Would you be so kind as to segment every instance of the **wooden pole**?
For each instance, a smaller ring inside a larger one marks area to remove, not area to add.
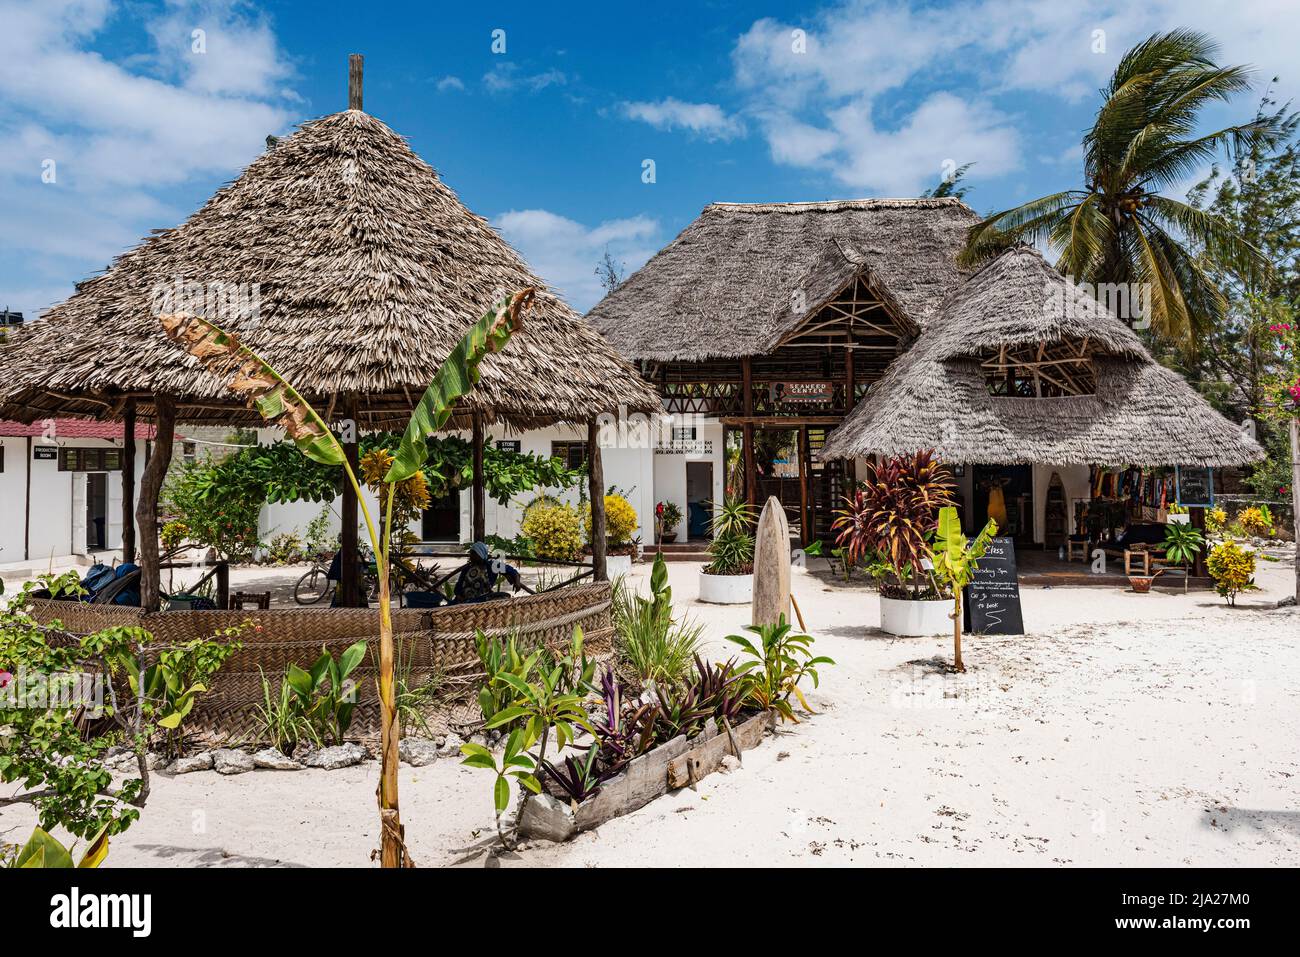
[[[366,596],[359,595],[358,512],[357,496],[351,482],[343,482],[341,505],[340,560],[339,604],[344,607],[367,607]],[[350,436],[351,441],[341,442],[348,465],[355,474],[359,474],[357,403],[355,397],[345,397],[342,406],[344,417],[344,437]]]
[[[484,540],[486,534],[484,456],[484,425],[481,413],[473,413],[472,437],[472,514],[473,540],[477,542]]]
[[[139,547],[141,571],[140,587],[141,607],[144,611],[158,611],[161,605],[158,521],[159,498],[172,456],[175,426],[175,402],[169,395],[159,394],[154,399],[156,414],[156,431],[154,447],[142,476],[139,500],[135,515],[140,531]]]
[[[589,490],[592,514],[592,534],[591,538],[593,577],[595,581],[603,582],[608,580],[606,555],[607,547],[607,529],[602,457],[598,440],[598,427],[596,419],[588,421],[588,438],[587,442],[589,481]]]
[[[810,456],[807,426],[802,426],[798,432],[798,451],[800,494],[800,517],[801,521],[800,536],[801,546],[806,548],[812,541],[812,530],[810,526],[809,489]]]
[[[850,339],[845,358],[846,404],[845,412],[846,416],[852,412],[856,405],[856,377],[854,351],[852,337],[852,332],[850,332]],[[847,483],[850,488],[856,483],[856,461],[853,457],[843,461],[844,473],[847,479]]]
[[[123,417],[122,493],[122,535],[121,544],[124,563],[134,563],[136,559],[136,540],[134,515],[135,505],[136,399],[129,398],[124,402]]]
[[[1296,557],[1296,568],[1295,595],[1297,603],[1300,603],[1300,414],[1295,414],[1289,420],[1289,431],[1292,465],[1292,475],[1291,488],[1293,509],[1292,516],[1293,535],[1295,539]]]
[[[364,57],[359,54],[349,54],[349,63],[348,110],[363,111],[363,73]]]
[[[25,504],[24,545],[24,560],[30,560],[31,497],[31,477],[33,458],[32,438],[29,434],[26,439]]]
[[[756,475],[754,455],[754,431],[752,422],[753,412],[752,366],[750,357],[743,357],[742,362],[742,405],[744,420],[742,438],[745,480],[745,500],[751,506],[756,505]]]

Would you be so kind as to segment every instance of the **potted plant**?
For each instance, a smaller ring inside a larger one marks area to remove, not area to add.
[[[1166,526],[1165,553],[1167,561],[1182,565],[1184,573],[1184,590],[1186,594],[1192,567],[1204,544],[1204,538],[1200,530],[1185,522],[1174,522],[1175,515],[1170,514],[1170,523]]]
[[[947,469],[937,462],[930,450],[867,464],[864,480],[846,501],[832,525],[847,562],[853,565],[874,554],[880,593],[880,629],[895,635],[918,636],[946,634],[949,628],[948,603],[933,572],[931,545],[936,529],[939,509],[953,505],[953,483]]]
[[[662,544],[674,542],[677,537],[677,530],[682,520],[683,515],[679,507],[671,501],[657,502],[656,509],[655,529],[658,542]]]
[[[751,531],[755,520],[754,508],[742,501],[729,500],[716,510],[711,524],[712,540],[708,546],[711,562],[700,571],[700,601],[722,604],[743,604],[752,600],[753,578],[754,537]]]

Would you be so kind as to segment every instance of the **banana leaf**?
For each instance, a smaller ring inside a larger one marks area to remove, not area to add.
[[[427,437],[445,426],[458,399],[471,391],[479,379],[478,365],[487,354],[500,351],[513,333],[522,328],[522,313],[533,304],[535,292],[531,287],[515,293],[484,314],[453,349],[424,393],[414,411],[384,481],[391,484],[410,478],[423,467],[428,456]]]
[[[265,419],[278,425],[291,437],[300,451],[311,460],[327,465],[341,465],[344,461],[344,451],[321,418],[290,384],[259,356],[237,338],[204,318],[182,314],[169,314],[158,317],[167,334],[219,378],[225,380],[228,388],[246,399],[250,408],[255,407]]]

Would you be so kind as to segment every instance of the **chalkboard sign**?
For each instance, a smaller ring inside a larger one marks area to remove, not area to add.
[[[1024,633],[1014,542],[1010,537],[999,537],[992,540],[984,557],[980,559],[972,581],[964,590],[965,628],[971,633],[1016,635]]]
[[[1178,504],[1185,506],[1212,507],[1214,502],[1213,487],[1213,469],[1208,467],[1194,467],[1178,466],[1176,470],[1178,494]]]

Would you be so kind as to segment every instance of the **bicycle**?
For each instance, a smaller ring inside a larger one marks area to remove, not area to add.
[[[327,597],[332,597],[337,588],[338,582],[329,578],[329,571],[334,557],[321,555],[314,559],[311,568],[301,576],[294,586],[294,599],[297,604],[307,606],[317,604]],[[368,558],[368,553],[363,551],[360,571],[362,592],[370,601],[378,596],[378,586],[376,566],[375,562]]]

